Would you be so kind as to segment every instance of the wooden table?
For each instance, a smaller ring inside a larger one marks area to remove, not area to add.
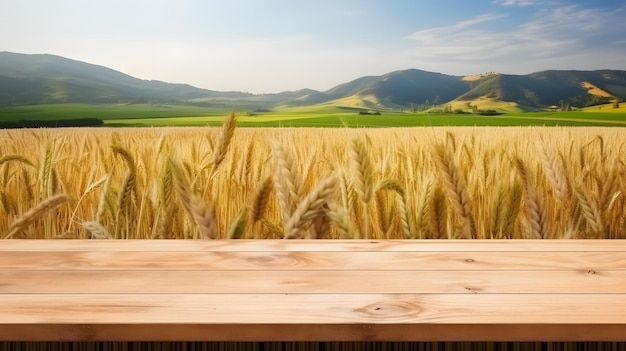
[[[0,240],[0,341],[387,341],[626,341],[626,241],[593,240],[581,241],[520,240],[510,241],[366,241],[315,240],[186,241]]]

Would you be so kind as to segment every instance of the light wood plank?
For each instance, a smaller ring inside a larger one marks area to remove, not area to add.
[[[242,341],[369,340],[408,341],[501,340],[626,341],[626,241],[539,241],[531,240],[509,241],[296,241],[278,240],[256,241],[39,241],[0,241],[0,340],[189,340]]]
[[[415,271],[265,271],[260,273],[247,271],[151,271],[118,270],[110,271],[0,271],[0,293],[203,293],[414,293],[467,294],[502,293],[626,293],[626,271]]]
[[[566,252],[570,251],[593,252],[626,252],[626,240],[468,240],[32,240],[25,239],[21,240],[0,240],[0,251],[182,251],[189,252],[198,251],[202,252],[213,251],[219,252],[238,251],[276,251],[280,252],[291,251],[332,251],[343,252],[366,251],[404,251],[427,252],[480,252],[484,251],[515,252]]]
[[[123,270],[127,269],[140,270],[419,270],[582,270],[626,269],[626,254],[619,252],[555,252],[548,254],[541,252],[378,252],[216,252],[177,252],[87,251],[48,251],[7,251],[0,254],[0,269],[9,270]]]
[[[325,340],[397,340],[447,340],[510,340],[585,340],[624,341],[626,333],[626,295],[590,294],[569,295],[553,294],[467,294],[461,295],[423,294],[171,294],[77,294],[4,294],[0,300],[0,340],[79,340],[218,340],[222,341],[263,340],[293,340],[302,341]]]
[[[389,323],[462,324],[622,324],[626,327],[626,294],[388,294],[3,294],[0,300],[0,332],[2,324],[70,324],[74,323],[103,324],[125,323],[130,324],[170,323],[175,324],[265,324],[341,324],[358,323],[385,324]]]

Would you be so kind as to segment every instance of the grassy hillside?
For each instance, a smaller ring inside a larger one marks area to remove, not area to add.
[[[263,111],[279,108],[312,106],[317,109],[331,107],[370,109],[387,111],[398,110],[424,111],[449,104],[458,105],[469,104],[492,105],[504,112],[531,111],[552,106],[570,106],[578,108],[626,99],[626,71],[605,70],[593,71],[544,71],[526,75],[512,75],[491,73],[462,77],[413,69],[397,71],[382,75],[361,77],[322,92],[309,89],[259,95],[237,92],[221,92],[196,88],[188,85],[142,80],[108,68],[52,55],[28,55],[5,52],[0,52],[0,106],[60,103],[133,103],[170,104],[193,103],[204,107],[257,111]]]
[[[326,91],[316,96],[314,103],[325,103],[340,106],[347,106],[382,109],[391,109],[409,108],[413,105],[428,103],[441,103],[452,100],[469,89],[469,85],[461,77],[453,76],[413,69],[397,71],[380,76],[371,76],[359,78]],[[288,103],[288,106],[294,104]]]
[[[582,107],[602,102],[603,98],[607,100],[622,99],[626,98],[626,71],[605,71],[547,71],[539,72],[528,75],[508,75],[500,74],[478,77],[470,81],[471,90],[459,96],[455,101],[472,101],[482,98],[492,99],[517,103],[525,109],[567,104],[576,107]]]
[[[30,104],[76,102],[102,103],[121,102],[147,102],[151,100],[173,101],[191,99],[203,97],[244,97],[250,94],[236,93],[226,93],[200,89],[184,84],[174,84],[157,81],[151,81],[141,80],[105,67],[86,63],[52,55],[28,55],[5,52],[0,52],[0,105]]]

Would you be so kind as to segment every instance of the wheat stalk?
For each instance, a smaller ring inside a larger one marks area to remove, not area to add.
[[[96,181],[89,185],[81,195],[76,204],[72,213],[72,218],[74,218],[78,210],[79,210],[79,206],[82,201],[86,196],[97,188],[108,180],[108,176],[105,176],[100,179]]]
[[[104,214],[104,213],[106,206],[107,192],[108,192],[111,179],[111,175],[107,175],[106,178],[105,182],[103,186],[101,195],[98,204],[96,216],[96,221],[99,222]]]

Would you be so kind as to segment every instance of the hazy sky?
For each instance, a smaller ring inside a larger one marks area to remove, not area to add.
[[[474,74],[489,71],[524,74],[547,69],[626,69],[626,0],[429,0],[113,0],[0,0],[0,51],[27,53],[50,53],[109,67],[139,78],[190,84],[212,90],[237,90],[258,93],[312,88],[322,90],[365,75],[378,75],[401,69],[414,68],[456,75]]]

